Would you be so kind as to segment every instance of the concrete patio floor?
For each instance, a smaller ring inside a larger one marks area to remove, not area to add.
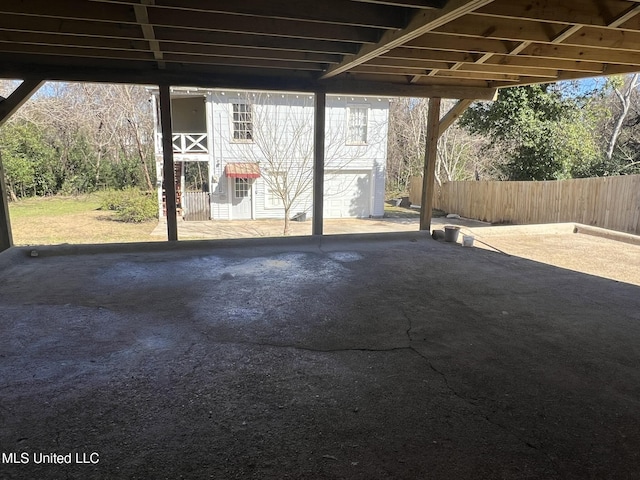
[[[637,286],[492,251],[433,241],[425,233],[409,232],[379,236],[267,239],[116,246],[42,247],[34,259],[25,248],[0,253],[0,442],[3,454],[0,475],[3,479],[325,479],[640,479],[640,290]],[[69,455],[70,463],[36,463],[41,454]],[[613,242],[608,251],[640,247]],[[10,464],[11,457],[28,463]]]

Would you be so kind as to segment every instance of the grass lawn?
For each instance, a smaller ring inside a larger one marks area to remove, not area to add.
[[[114,218],[114,212],[101,210],[101,193],[74,197],[61,196],[38,198],[32,198],[10,203],[9,207],[14,245],[39,245],[69,243],[74,244],[101,243],[120,243],[164,240],[160,237],[151,237],[150,234],[157,224],[157,220],[138,224],[118,222]]]

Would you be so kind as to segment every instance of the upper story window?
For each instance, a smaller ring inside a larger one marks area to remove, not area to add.
[[[233,111],[232,128],[234,141],[253,141],[253,126],[251,105],[244,103],[233,103],[232,106]]]
[[[347,112],[347,144],[354,145],[360,145],[368,143],[367,142],[368,106],[349,106]]]

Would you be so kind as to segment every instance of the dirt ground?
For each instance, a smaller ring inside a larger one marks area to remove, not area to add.
[[[569,270],[483,248],[468,248],[433,240],[424,233],[412,232],[382,236],[239,240],[120,246],[50,247],[38,249],[39,257],[29,257],[30,249],[13,249],[0,255],[0,447],[26,463],[4,461],[0,466],[2,479],[416,479],[637,479],[640,456],[640,294],[637,286]],[[42,463],[42,454],[62,455],[61,463]],[[611,252],[629,248],[614,241]]]
[[[614,239],[618,232],[607,231],[613,238],[605,238],[588,233],[574,233],[575,224],[557,224],[522,226],[474,227],[460,230],[475,236],[477,247],[492,249],[510,255],[528,259],[600,277],[633,284],[640,285],[640,237],[636,237],[635,243],[629,243]]]

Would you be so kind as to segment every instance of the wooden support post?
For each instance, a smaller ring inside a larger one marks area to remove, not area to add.
[[[439,123],[439,130],[438,137],[442,136],[447,129],[454,123],[471,104],[475,100],[467,99],[462,99],[457,102],[442,118]]]
[[[3,251],[13,246],[13,242],[8,207],[8,192],[6,187],[4,171],[1,156],[0,158],[0,251]]]
[[[425,156],[424,161],[423,183],[422,192],[420,218],[420,230],[430,230],[430,226],[432,214],[435,179],[435,167],[437,156],[437,144],[439,132],[439,122],[441,98],[430,98],[427,124]]]
[[[37,80],[29,79],[23,81],[14,91],[9,97],[1,101],[0,102],[0,126],[2,126],[20,106],[21,106],[44,84],[44,80],[38,79]]]
[[[325,134],[326,94],[323,92],[315,92],[314,108],[315,119],[314,124],[314,153],[313,176],[313,204],[312,235],[323,235],[323,213],[324,191],[324,172]]]
[[[165,198],[168,240],[173,241],[178,241],[177,228],[177,211],[176,198],[175,175],[173,151],[171,110],[170,89],[169,85],[159,85],[161,125],[162,133],[163,157],[163,182],[165,194]]]

